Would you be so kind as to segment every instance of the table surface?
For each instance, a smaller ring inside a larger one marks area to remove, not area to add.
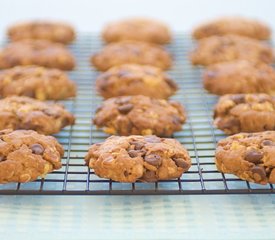
[[[43,239],[147,239],[270,239],[274,239],[275,231],[273,224],[275,220],[275,195],[213,195],[209,196],[81,196],[0,196],[0,236],[0,240],[13,239]],[[27,19],[48,18],[70,21],[80,31],[99,31],[106,22],[128,16],[150,16],[167,22],[174,31],[188,31],[195,25],[204,20],[223,15],[241,15],[259,18],[265,21],[274,28],[274,8],[275,2],[270,0],[230,0],[225,1],[211,0],[206,1],[192,0],[108,0],[93,1],[83,0],[59,1],[51,0],[43,1],[27,0],[23,1],[13,0],[1,0],[1,9],[0,34],[4,34],[6,27],[16,21]]]

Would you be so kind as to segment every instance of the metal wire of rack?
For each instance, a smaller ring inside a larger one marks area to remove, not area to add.
[[[192,165],[188,172],[183,174],[181,178],[153,183],[119,183],[97,177],[84,163],[84,158],[90,145],[104,140],[108,135],[97,129],[91,122],[95,110],[102,100],[96,93],[94,83],[98,72],[89,65],[89,56],[103,47],[99,35],[87,33],[83,33],[78,35],[78,40],[70,47],[76,58],[78,64],[76,70],[70,73],[71,78],[76,81],[78,88],[77,98],[61,102],[76,116],[76,124],[61,131],[56,137],[65,149],[65,155],[62,160],[63,165],[61,169],[47,175],[45,179],[40,179],[34,182],[21,184],[17,183],[4,184],[0,185],[0,195],[154,195],[167,194],[176,195],[199,194],[242,194],[265,193],[275,193],[273,184],[261,185],[245,182],[232,175],[219,173],[215,167],[214,156],[215,147],[218,140],[225,137],[222,132],[214,128],[212,124],[212,111],[213,105],[218,98],[205,92],[201,83],[201,69],[190,66],[188,55],[194,44],[188,34],[175,34],[174,41],[167,47],[174,57],[174,67],[168,72],[181,88],[172,98],[182,103],[187,110],[188,118],[182,131],[175,133],[173,137],[180,141],[188,150],[192,160]]]

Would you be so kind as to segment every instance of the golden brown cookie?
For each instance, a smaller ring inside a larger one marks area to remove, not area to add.
[[[2,69],[9,68],[20,65],[37,65],[52,68],[58,68],[64,70],[71,70],[75,67],[75,62],[74,58],[64,45],[57,43],[53,43],[46,40],[23,40],[15,42],[9,44],[4,48],[0,52],[0,68]]]
[[[266,94],[228,94],[230,95],[225,95],[220,98],[214,110],[214,123],[218,128],[222,130],[228,134],[232,134],[242,132],[258,132],[268,130],[275,130],[275,97],[270,96]]]
[[[94,124],[99,127],[104,127],[104,131],[109,134],[124,135],[155,135],[165,137],[170,137],[173,133],[182,129],[182,125],[186,119],[186,115],[183,107],[179,102],[156,99],[140,95],[135,96],[126,96],[108,99],[98,108],[94,120]]]
[[[221,62],[225,62],[240,59],[256,62],[270,63],[274,60],[273,51],[271,47],[266,44],[251,38],[241,36],[233,35],[227,35],[223,36],[214,36],[203,39],[198,42],[198,45],[192,53],[191,58],[192,64],[197,65],[209,65]]]
[[[116,42],[128,40],[141,41],[153,43],[158,44],[165,44],[171,42],[171,34],[169,29],[166,25],[161,22],[152,19],[142,18],[129,18],[108,24],[102,31],[102,38],[108,43],[112,42]]]
[[[203,24],[197,27],[193,32],[193,36],[195,39],[199,39],[216,35],[221,35],[234,34],[244,36],[261,40],[269,39],[271,36],[271,29],[265,24],[259,21],[252,19],[240,17],[222,17],[209,22]]]
[[[255,63],[244,60],[234,60],[236,61],[224,62],[209,66],[205,71],[203,75],[203,83],[205,88],[211,93],[219,95],[239,93],[262,93],[275,94],[275,70],[270,66],[266,64],[262,63]]]
[[[56,103],[48,103],[37,100],[27,97],[22,97],[15,96],[9,97],[0,100],[0,130],[7,129],[28,129],[37,131],[39,133],[48,135],[57,133],[64,127],[69,125],[73,125],[75,120],[74,116],[69,112],[61,105]]]
[[[159,180],[164,180],[178,178],[191,167],[191,160],[187,151],[176,139],[162,138],[154,136],[143,136],[133,135],[126,137],[112,136],[108,138],[102,143],[98,143],[91,146],[88,153],[85,158],[87,165],[94,170],[99,177],[113,179],[111,180],[122,182],[134,182],[138,181],[147,182],[155,182]]]
[[[265,131],[267,132],[251,133],[240,133],[226,138],[218,142],[215,156],[215,160],[217,168],[220,172],[233,174],[244,180],[261,184],[275,183],[275,160],[274,156],[275,152],[275,131]]]
[[[33,66],[19,66],[4,70],[0,72],[0,96],[5,97],[14,95],[21,96],[27,96],[41,100],[59,100],[68,98],[76,96],[76,84],[68,78],[67,74],[61,70],[55,69],[49,69],[44,67],[31,65]]]
[[[18,130],[14,131],[10,130],[0,131],[0,183],[18,182],[23,183],[33,181],[40,177],[43,178],[49,173],[56,169],[58,169],[62,167],[61,159],[64,153],[63,147],[60,145],[54,137],[42,135],[32,130]]]
[[[91,62],[98,70],[105,71],[114,66],[118,66],[124,64],[132,63],[144,65],[151,65],[163,69],[167,69],[171,66],[172,62],[171,56],[169,54],[163,47],[157,45],[151,44],[145,42],[129,41],[124,41],[122,42],[112,43],[104,47],[102,50],[91,57]]]
[[[43,21],[31,21],[29,22],[24,22],[15,24],[8,28],[7,34],[9,37],[11,41],[15,41],[27,39],[38,39],[47,40],[53,42],[57,42],[65,44],[67,44],[71,42],[75,39],[75,32],[73,28],[73,27],[68,24],[59,22]]]
[[[160,69],[156,67],[146,65],[130,64],[124,64],[124,65],[113,67],[107,71],[99,75],[96,81],[96,87],[98,92],[105,98],[109,98],[118,96],[129,95],[140,95],[140,94],[156,98],[163,98],[165,99],[173,95],[178,88],[176,83],[164,72]]]

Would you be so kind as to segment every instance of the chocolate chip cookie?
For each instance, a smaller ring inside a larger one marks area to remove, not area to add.
[[[151,44],[145,42],[131,41],[124,41],[122,42],[112,43],[104,47],[102,50],[91,57],[91,62],[98,70],[105,71],[112,67],[128,63],[134,63],[144,65],[151,65],[163,69],[167,69],[171,67],[172,61],[171,57],[167,51],[159,45]]]
[[[199,41],[197,46],[191,55],[191,60],[194,65],[209,65],[221,62],[225,62],[240,59],[256,62],[270,63],[274,60],[273,51],[268,45],[257,40],[246,37],[234,35],[227,35],[223,36],[213,36],[203,39]]]
[[[7,34],[9,37],[11,41],[16,41],[26,39],[39,39],[48,40],[53,42],[57,42],[65,44],[67,44],[71,42],[75,39],[75,32],[72,26],[68,25],[69,24],[59,22],[41,21],[31,21],[29,22],[24,22],[15,24],[8,28]]]
[[[206,70],[203,75],[203,83],[205,88],[211,93],[219,95],[239,93],[262,93],[275,94],[275,70],[270,66],[266,64],[262,63],[255,63],[244,60],[234,60],[236,61],[224,62],[209,66]]]
[[[240,17],[224,17],[206,23],[199,26],[193,31],[193,37],[197,39],[208,37],[215,35],[221,35],[234,34],[244,36],[261,40],[269,39],[271,36],[271,29],[265,24],[257,20]]]
[[[36,130],[38,133],[47,134],[45,135],[57,133],[66,126],[74,124],[75,119],[73,115],[66,110],[64,108],[62,105],[55,103],[50,103],[44,102],[27,97],[22,97],[15,96],[9,97],[0,100],[0,130],[7,129],[27,129]]]
[[[113,22],[107,25],[104,29],[102,33],[102,37],[107,43],[129,40],[141,41],[153,43],[158,44],[165,44],[171,42],[171,34],[169,28],[164,24],[158,21],[152,19],[142,18],[129,18],[121,21]]]
[[[14,95],[21,96],[27,96],[41,100],[59,100],[68,98],[76,96],[76,84],[68,78],[67,74],[60,70],[56,69],[50,69],[38,66],[18,66],[13,68],[4,70],[0,72],[0,96],[5,97]]]
[[[274,157],[275,151],[275,131],[264,131],[266,132],[252,133],[240,133],[226,138],[218,142],[215,156],[215,160],[217,168],[220,172],[233,174],[244,180],[261,184],[275,183],[275,161]]]
[[[49,41],[45,40],[23,40],[15,42],[9,44],[4,48],[0,52],[0,68],[2,69],[9,68],[20,65],[37,65],[52,68],[58,68],[64,70],[71,70],[75,67],[75,62],[74,58],[64,45],[57,43],[53,43]]]
[[[220,98],[214,110],[214,123],[218,128],[222,130],[228,134],[232,134],[242,132],[258,132],[268,130],[275,130],[275,98],[269,95],[263,94],[233,94],[231,95],[225,95]]]
[[[146,65],[128,64],[124,64],[124,65],[113,67],[107,71],[98,76],[96,83],[96,87],[98,92],[105,98],[127,95],[141,95],[150,96],[156,98],[161,98],[165,99],[173,95],[178,88],[176,83],[165,73],[160,69],[156,67]]]
[[[13,131],[11,129],[0,131],[0,183],[18,182],[23,183],[33,181],[40,177],[43,178],[49,173],[56,169],[62,168],[61,159],[64,153],[63,147],[60,145],[54,137],[42,135],[32,130],[19,130]]]
[[[94,124],[99,127],[103,127],[105,132],[109,134],[124,135],[155,135],[165,137],[171,136],[176,131],[180,131],[184,122],[185,122],[186,118],[185,112],[181,104],[175,101],[169,101],[151,98],[143,95],[139,95],[135,96],[126,96],[114,98],[111,98],[103,102],[102,106],[99,107],[94,118]]]
[[[176,139],[162,138],[154,136],[141,136],[133,135],[131,136],[112,136],[108,138],[102,143],[98,143],[91,146],[88,153],[85,158],[87,165],[94,170],[99,177],[106,178],[121,182],[134,182],[138,181],[145,182],[155,182],[159,180],[164,180],[178,178],[191,167],[191,160],[187,151]]]

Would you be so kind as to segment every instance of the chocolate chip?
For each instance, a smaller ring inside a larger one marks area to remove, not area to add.
[[[133,109],[134,105],[130,103],[128,104],[126,104],[118,107],[118,111],[123,114],[127,114],[128,113]]]
[[[146,142],[153,143],[160,143],[161,141],[161,139],[155,136],[147,136],[144,138]]]
[[[131,75],[131,73],[129,71],[125,70],[120,70],[117,75],[119,76],[117,77],[123,77]]]
[[[38,144],[33,144],[31,147],[32,153],[39,155],[42,155],[44,151],[44,149],[42,145]]]
[[[259,163],[263,157],[263,154],[260,152],[256,150],[252,149],[248,151],[247,151],[245,155],[245,158],[243,158],[247,161],[254,163]]]
[[[130,150],[128,153],[131,158],[134,158],[138,156],[138,152],[134,150]]]
[[[257,174],[260,178],[260,180],[262,180],[266,179],[266,173],[263,167],[258,166],[254,166],[251,170],[253,174]]]
[[[172,158],[173,162],[174,160],[176,164],[179,168],[180,167],[184,169],[188,169],[190,167],[190,163],[189,165],[183,158]]]
[[[235,102],[237,104],[245,103],[245,96],[241,94],[239,94],[231,96],[231,100]]]
[[[115,103],[120,105],[129,103],[131,99],[131,97],[129,96],[125,96],[127,97],[121,97],[116,99],[115,102]]]
[[[263,146],[275,146],[275,143],[273,141],[269,140],[263,140],[262,143]]]
[[[6,159],[6,157],[4,156],[0,156],[0,162],[7,160]]]
[[[139,150],[143,148],[144,146],[144,144],[140,142],[132,142],[129,144],[136,146],[134,148],[135,150]]]
[[[146,181],[147,182],[153,182],[157,181],[156,173],[153,171],[146,171],[143,176],[142,179]]]
[[[181,118],[177,116],[173,116],[172,118],[172,122],[177,125],[180,124],[182,124],[182,122]]]
[[[171,89],[176,90],[178,89],[178,87],[176,83],[171,79],[167,77],[165,79],[167,83],[171,88]]]
[[[129,173],[126,171],[124,171],[124,176],[127,177],[129,176]]]
[[[161,163],[161,157],[159,155],[155,154],[150,154],[146,156],[145,156],[144,160],[151,165],[155,166],[159,166]]]
[[[217,76],[216,72],[212,71],[206,71],[206,74],[205,72],[206,77],[211,78],[213,78]]]

